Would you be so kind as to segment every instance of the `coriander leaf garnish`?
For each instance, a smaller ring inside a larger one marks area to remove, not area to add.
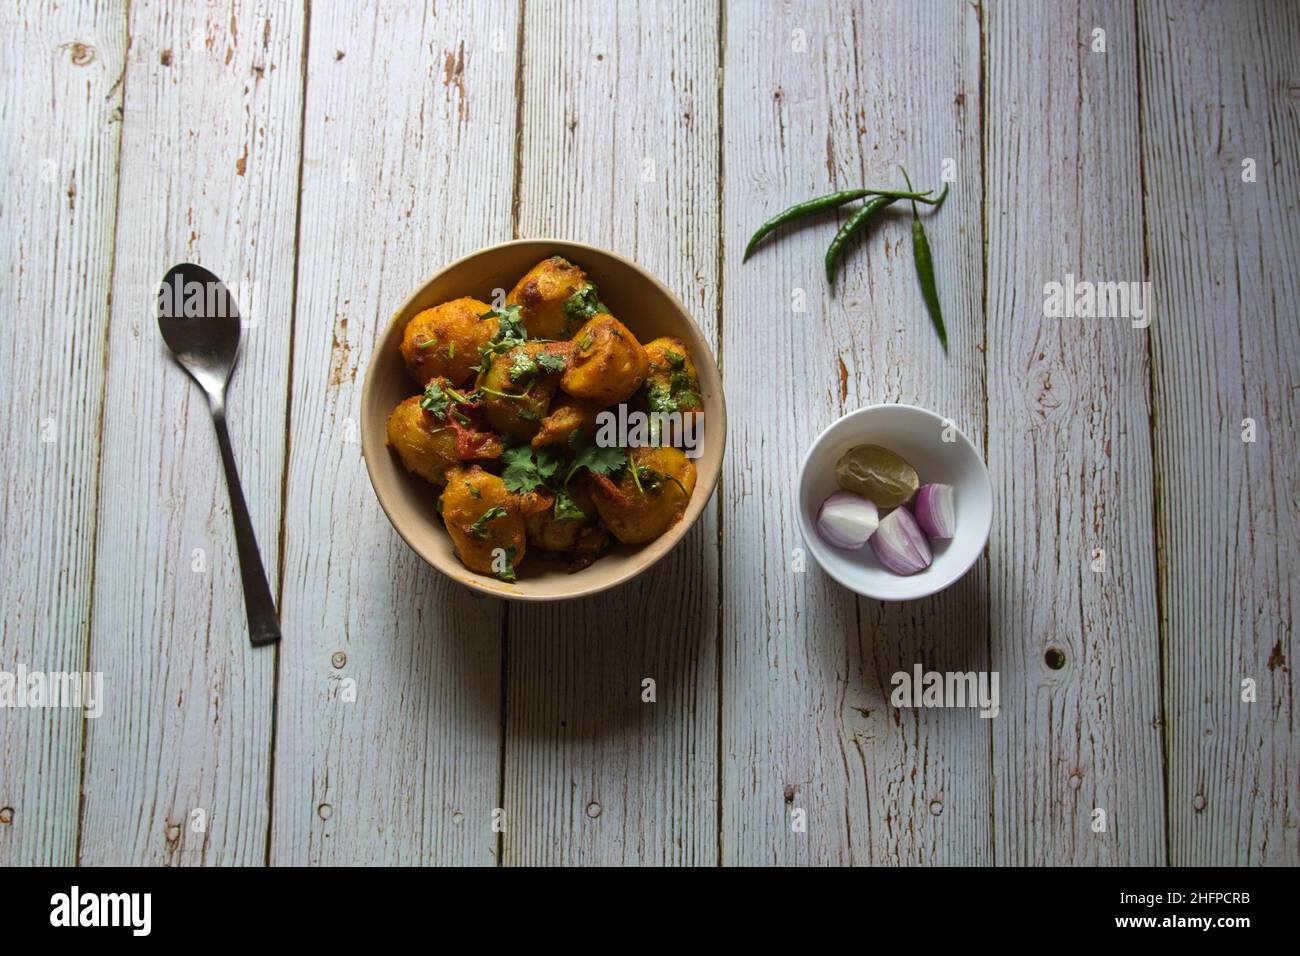
[[[655,382],[648,386],[646,394],[647,398],[647,403],[651,412],[660,413],[670,413],[677,410],[677,404],[673,397],[671,388],[660,382]]]
[[[536,357],[536,364],[547,371],[553,373],[561,373],[565,371],[567,366],[565,356],[548,353],[542,353]]]
[[[564,480],[564,484],[566,488],[575,473],[584,466],[591,474],[612,475],[626,466],[626,450],[620,447],[602,447],[595,445],[587,445],[578,450]]]
[[[642,484],[640,474],[641,472],[649,473],[649,469],[644,466],[637,466],[632,459],[630,449],[627,453],[627,462],[633,482],[639,493],[645,495],[645,489]]]
[[[506,465],[502,477],[508,491],[518,493],[530,491],[540,487],[546,487],[555,475],[559,462],[558,453],[548,445],[534,451],[527,443],[504,449],[500,460]]]
[[[498,578],[504,581],[513,583],[517,581],[516,571],[513,564],[516,554],[516,549],[513,545],[506,547],[503,551],[505,560],[504,565],[500,570],[496,572]]]
[[[419,403],[421,408],[431,413],[439,420],[445,420],[450,407],[451,399],[439,382],[435,379],[428,384]]]
[[[518,382],[535,377],[538,371],[537,362],[525,351],[520,351],[512,357],[508,375],[512,381]]]
[[[599,299],[596,288],[593,284],[587,283],[584,287],[571,295],[564,303],[562,307],[567,318],[569,327],[576,327],[588,321],[596,315],[610,312]]]
[[[468,527],[468,534],[479,539],[484,539],[488,536],[487,523],[507,514],[507,510],[504,506],[498,505],[490,508]]]
[[[485,386],[480,386],[478,391],[487,394],[500,398],[516,400],[523,400],[528,397],[526,392],[517,394],[502,391]]]
[[[557,492],[554,507],[554,513],[557,521],[583,520],[587,516],[567,492],[562,490]]]
[[[485,371],[490,364],[493,357],[506,352],[527,340],[527,333],[520,308],[516,305],[507,305],[499,310],[493,309],[482,314],[480,318],[496,317],[498,324],[497,331],[489,342],[479,349],[482,359],[476,370]]]

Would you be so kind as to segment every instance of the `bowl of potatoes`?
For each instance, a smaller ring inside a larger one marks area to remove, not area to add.
[[[716,486],[725,445],[726,415],[721,378],[708,341],[675,294],[637,264],[604,249],[564,240],[538,239],[508,242],[477,251],[435,273],[401,307],[381,334],[365,375],[361,412],[361,448],[377,499],[396,531],[424,561],[472,589],[511,600],[552,601],[591,595],[625,582],[657,562],[680,541],[702,513]]]

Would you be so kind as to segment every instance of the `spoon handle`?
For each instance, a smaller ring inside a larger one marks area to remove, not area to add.
[[[212,413],[224,466],[233,519],[251,643],[256,646],[278,642],[281,636],[276,609],[267,579],[240,482],[225,419],[224,403],[212,401]]]

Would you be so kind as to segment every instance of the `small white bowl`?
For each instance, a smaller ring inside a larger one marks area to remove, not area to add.
[[[872,405],[842,416],[817,437],[802,463],[799,482],[799,522],[809,549],[824,571],[842,585],[866,597],[886,601],[914,600],[939,592],[963,576],[978,559],[988,539],[992,516],[992,489],[987,469],[974,445],[951,421],[920,407],[898,404]],[[954,485],[955,534],[951,540],[932,540],[933,560],[929,567],[911,576],[898,576],[884,567],[876,557],[870,541],[860,550],[838,549],[823,541],[816,531],[817,514],[825,498],[840,490],[835,477],[835,464],[848,449],[861,444],[877,444],[898,454],[915,467],[921,484],[938,483]]]

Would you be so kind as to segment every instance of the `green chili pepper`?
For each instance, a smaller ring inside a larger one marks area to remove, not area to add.
[[[852,201],[869,196],[891,197],[895,199],[906,198],[932,205],[934,200],[924,198],[932,193],[932,189],[921,193],[858,189],[839,192],[805,201],[792,206],[768,220],[754,233],[746,247],[742,261],[746,260],[760,241],[767,235],[779,227],[794,220],[813,213],[837,207]]]
[[[912,230],[914,261],[920,286],[926,306],[943,348],[947,351],[947,337],[938,296],[931,250],[924,228],[914,203]],[[949,190],[946,184],[935,205],[941,206]],[[911,183],[905,169],[903,169],[904,178],[911,189]]]
[[[856,210],[844,224],[833,239],[825,255],[825,267],[828,283],[833,286],[837,261],[849,239],[862,229],[871,218],[882,209],[892,204],[896,199],[890,196],[880,195],[872,198]]]

